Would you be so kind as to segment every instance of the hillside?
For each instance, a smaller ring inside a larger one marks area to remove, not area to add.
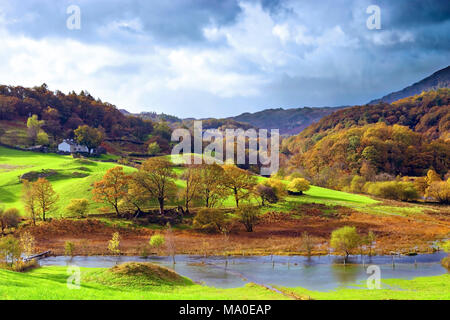
[[[70,156],[65,156],[53,154],[46,154],[31,152],[27,152],[1,147],[0,148],[0,203],[4,206],[17,208],[24,214],[23,203],[21,202],[22,184],[19,180],[20,176],[31,172],[40,174],[51,182],[55,190],[59,195],[59,200],[57,204],[59,212],[56,216],[61,216],[64,208],[68,205],[71,199],[92,198],[91,192],[94,181],[100,180],[107,170],[117,165],[115,163],[92,161],[85,159],[74,159]],[[101,205],[97,203],[91,202],[91,210],[97,210]],[[133,168],[125,167],[126,172],[132,172]]]
[[[346,107],[320,107],[316,108],[304,107],[303,108],[281,109],[283,108],[273,109],[268,109],[253,113],[244,113],[234,117],[228,118],[241,122],[247,123],[259,128],[270,129],[280,129],[280,134],[289,135],[293,135],[300,132],[311,124],[336,111]]]
[[[299,136],[303,138],[310,138],[315,135],[321,133],[331,130],[337,130],[354,126],[362,126],[368,124],[380,122],[384,122],[389,125],[396,124],[406,126],[415,131],[423,133],[431,139],[435,139],[439,138],[448,139],[447,135],[450,128],[449,110],[450,98],[450,89],[439,89],[435,91],[425,92],[421,94],[399,100],[391,104],[385,103],[381,103],[374,105],[370,105],[356,106],[335,112],[306,128]]]
[[[424,91],[436,90],[440,88],[450,88],[450,66],[449,66],[434,73],[430,76],[418,82],[399,91],[393,92],[379,99],[373,100],[368,104],[376,104],[382,102],[392,103],[393,102],[411,96],[420,94]]]
[[[355,175],[363,175],[367,180],[376,179],[389,180],[398,175],[405,176],[424,176],[429,169],[434,169],[442,178],[446,178],[450,165],[450,89],[438,89],[400,100],[391,104],[383,103],[372,105],[357,106],[335,112],[307,128],[301,133],[284,141],[282,151],[291,158],[285,170],[301,172],[317,185],[336,188],[347,186]]]
[[[50,91],[45,84],[38,87],[29,88],[0,85],[0,142],[5,145],[26,148],[34,144],[27,136],[27,118],[35,114],[42,123],[41,128],[48,136],[48,146],[53,149],[65,138],[74,139],[74,130],[85,125],[99,130],[104,138],[101,146],[109,153],[120,155],[126,155],[130,153],[146,153],[148,145],[154,142],[158,143],[162,153],[168,153],[171,130],[165,123],[124,114],[112,104],[96,99],[85,90],[78,93],[72,92],[65,94],[59,91]]]

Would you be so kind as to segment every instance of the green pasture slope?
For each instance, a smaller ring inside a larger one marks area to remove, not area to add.
[[[96,268],[81,268],[81,289],[68,289],[67,284],[68,273],[66,267],[43,267],[23,273],[14,272],[0,269],[0,300],[32,300],[36,299],[43,300],[57,300],[61,299],[80,300],[105,300],[116,299],[147,300],[151,299],[166,300],[170,299],[177,300],[212,299],[216,300],[249,299],[265,300],[286,299],[286,296],[274,292],[260,286],[249,284],[242,288],[224,289],[203,286],[194,283],[188,279],[182,285],[168,282],[143,286],[141,278],[127,279],[126,284],[121,283],[122,279],[112,279],[113,275],[107,274],[107,282],[97,281],[99,273],[106,273],[106,269]]]
[[[107,170],[117,165],[113,163],[92,161],[80,159],[74,159],[70,156],[66,156],[54,154],[48,154],[20,151],[8,148],[0,147],[0,203],[7,208],[12,207],[18,208],[23,214],[23,206],[21,202],[22,183],[19,182],[19,177],[23,174],[31,171],[52,170],[56,170],[57,174],[47,178],[52,184],[54,189],[59,195],[59,199],[58,208],[65,208],[72,199],[84,198],[91,199],[92,195],[91,191],[93,182],[101,179]],[[92,209],[101,207],[101,204],[91,203]],[[126,172],[130,172],[135,169],[124,167]]]
[[[312,291],[302,288],[279,288],[284,292],[319,300],[357,300],[361,299],[368,300],[383,300],[387,299],[400,300],[450,300],[450,274],[447,273],[439,276],[419,277],[410,280],[398,279],[383,279],[381,285],[380,289],[367,290],[365,284],[354,285],[358,288],[341,288],[325,292]]]
[[[23,273],[14,272],[0,269],[0,300],[13,299],[29,300],[34,299],[50,300],[67,299],[97,299],[101,300],[116,299],[130,299],[134,300],[153,299],[203,299],[222,300],[237,299],[241,300],[250,299],[261,299],[265,300],[284,299],[296,297],[316,299],[320,300],[325,299],[349,300],[368,299],[428,299],[432,300],[443,299],[450,300],[450,274],[417,278],[410,280],[388,279],[382,280],[382,290],[370,290],[363,288],[344,288],[326,292],[312,291],[301,288],[278,288],[289,295],[284,295],[250,283],[242,288],[222,289],[198,285],[187,279],[181,284],[175,284],[169,282],[143,286],[141,278],[130,279],[124,284],[121,279],[114,279],[114,275],[107,274],[106,269],[98,268],[81,268],[81,289],[67,289],[67,267],[43,267]],[[107,277],[106,282],[103,277]]]
[[[94,181],[100,180],[107,170],[117,165],[116,163],[103,162],[79,159],[74,159],[70,156],[65,156],[54,154],[46,154],[22,151],[0,147],[0,203],[7,208],[15,207],[23,212],[23,206],[21,202],[21,191],[22,185],[19,181],[18,177],[25,173],[32,171],[51,170],[56,170],[58,174],[48,177],[60,198],[57,206],[61,209],[65,208],[71,199],[77,199],[81,198],[92,199],[92,185]],[[410,205],[394,206],[386,206],[368,196],[348,193],[314,186],[302,196],[289,196],[282,202],[266,207],[263,211],[288,211],[303,203],[317,203],[329,206],[338,205],[349,207],[359,211],[376,214],[397,214],[404,215],[420,213],[425,206]],[[233,196],[223,201],[222,206],[231,208],[235,206]],[[175,164],[179,164],[183,162],[180,156],[165,156]],[[95,212],[103,205],[91,202],[91,212]],[[185,184],[184,180],[177,179],[176,183],[178,187],[183,188]],[[64,210],[59,210],[52,216],[57,217],[64,215]],[[179,176],[183,171],[182,167],[176,167],[175,171]],[[124,166],[125,172],[133,172],[134,168]],[[257,177],[261,181],[267,178]],[[178,203],[167,203],[172,206]]]

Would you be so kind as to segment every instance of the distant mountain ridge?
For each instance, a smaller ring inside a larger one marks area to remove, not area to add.
[[[291,135],[297,134],[307,127],[311,124],[332,113],[341,109],[346,108],[346,106],[342,106],[340,107],[321,107],[313,108],[309,107],[285,109],[281,108],[273,109],[266,109],[262,111],[251,113],[246,112],[234,117],[228,118],[241,122],[248,123],[258,128],[271,129],[280,129],[280,134]]]
[[[450,88],[450,66],[449,66],[434,73],[430,76],[418,82],[399,91],[393,92],[379,99],[372,100],[369,104],[376,104],[382,102],[392,103],[392,102],[408,97],[420,94],[424,91],[436,90],[440,88]]]

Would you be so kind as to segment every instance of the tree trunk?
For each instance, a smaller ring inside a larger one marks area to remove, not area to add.
[[[116,205],[118,204],[114,205],[114,210],[115,208],[116,214],[119,218],[120,217],[120,213],[118,209],[118,205]]]
[[[234,192],[236,205],[237,209],[239,207],[239,203],[238,192],[235,188]]]
[[[185,209],[186,207],[185,213],[189,214],[189,201],[186,200],[185,203]]]
[[[164,198],[158,198],[159,206],[159,210],[160,214],[162,214],[163,216],[164,212]]]

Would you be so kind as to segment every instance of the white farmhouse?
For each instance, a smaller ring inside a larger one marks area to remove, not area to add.
[[[88,149],[86,146],[80,145],[73,140],[65,139],[63,142],[58,145],[58,151],[72,153],[78,153],[76,152],[84,153],[88,153]]]

